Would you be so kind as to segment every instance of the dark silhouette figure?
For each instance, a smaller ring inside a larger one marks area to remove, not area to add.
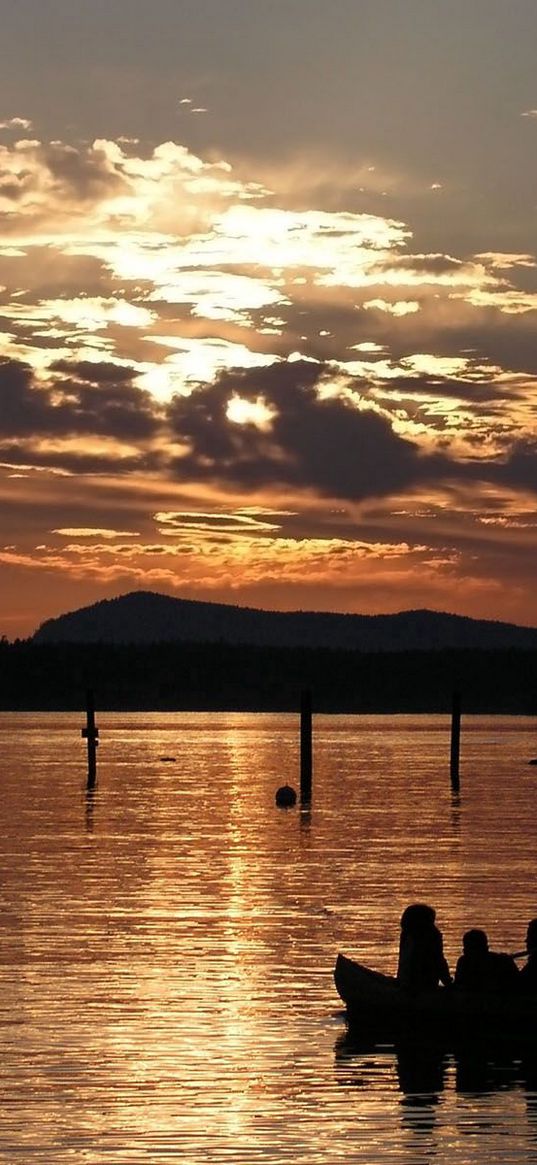
[[[475,928],[466,932],[463,937],[463,953],[458,960],[455,975],[455,986],[474,992],[485,992],[508,993],[516,990],[519,973],[513,958],[509,955],[490,951],[486,934],[483,930]]]
[[[448,965],[444,957],[442,934],[435,924],[435,911],[431,906],[419,903],[408,906],[401,917],[401,931],[397,977],[400,987],[412,992],[435,990],[440,982],[446,986],[451,985],[452,981]]]
[[[527,961],[524,967],[519,971],[519,981],[521,990],[525,993],[537,993],[537,918],[533,918],[528,924],[526,936]]]

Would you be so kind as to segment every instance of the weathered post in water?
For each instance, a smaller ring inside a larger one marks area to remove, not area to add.
[[[312,751],[312,697],[310,691],[303,691],[301,695],[300,736],[300,796],[301,804],[310,804],[312,797],[312,774],[313,770]]]
[[[94,696],[93,691],[89,690],[86,694],[86,727],[81,730],[81,734],[82,738],[87,740],[88,766],[87,786],[89,790],[95,785],[96,779],[96,751],[98,744],[99,731],[95,723],[95,715]]]
[[[461,699],[460,693],[456,690],[452,695],[451,741],[450,758],[450,771],[452,788],[454,792],[458,792],[460,787],[459,772],[460,750]]]

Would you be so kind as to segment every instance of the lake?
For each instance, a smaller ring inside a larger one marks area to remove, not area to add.
[[[461,794],[452,794],[449,778],[449,719],[441,716],[318,716],[314,718],[314,792],[311,812],[275,808],[275,788],[288,781],[298,786],[298,718],[292,715],[99,713],[98,786],[88,793],[82,714],[0,714],[1,837],[0,1162],[57,1165],[161,1165],[168,1162],[314,1165],[318,1162],[484,1165],[537,1162],[537,1090],[523,1063],[491,1059],[472,1074],[451,1057],[410,1065],[392,1048],[350,1044],[331,974],[338,949],[386,972],[395,969],[400,911],[413,899],[434,904],[450,966],[457,960],[462,932],[472,925],[486,928],[495,949],[521,949],[528,919],[537,914],[536,860],[537,804],[537,723],[522,717],[462,717]]]

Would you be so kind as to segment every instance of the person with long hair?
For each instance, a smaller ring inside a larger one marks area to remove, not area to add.
[[[411,992],[430,991],[436,989],[441,982],[445,987],[453,984],[449,968],[443,952],[443,937],[435,923],[436,915],[435,910],[427,904],[416,903],[407,907],[402,914],[397,979],[402,988]]]

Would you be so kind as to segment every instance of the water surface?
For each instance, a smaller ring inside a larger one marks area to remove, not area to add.
[[[87,792],[81,715],[0,714],[1,838],[0,1161],[60,1165],[159,1165],[169,1161],[249,1163],[384,1162],[517,1163],[537,1161],[537,1094],[529,1067],[517,1061],[465,1065],[429,1049],[417,1063],[402,1050],[350,1043],[331,975],[338,949],[389,972],[395,965],[400,910],[413,899],[434,903],[452,965],[460,951],[460,934],[472,924],[486,928],[496,949],[521,948],[528,918],[536,915],[537,771],[527,761],[537,755],[537,725],[526,718],[463,718],[460,796],[452,795],[449,779],[449,725],[446,717],[315,717],[314,801],[311,812],[276,810],[273,793],[284,782],[298,783],[298,721],[294,715],[101,713],[97,787]]]

